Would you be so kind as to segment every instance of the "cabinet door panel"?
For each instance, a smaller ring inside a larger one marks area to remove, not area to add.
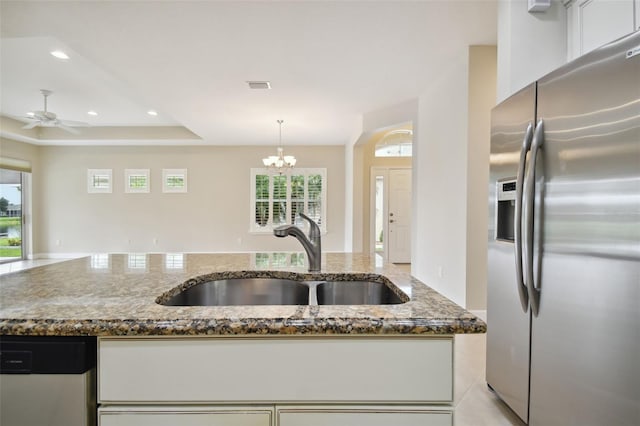
[[[272,426],[272,411],[266,410],[248,410],[234,409],[226,410],[215,408],[194,408],[146,407],[142,408],[120,407],[110,407],[106,410],[99,410],[99,426]]]
[[[132,339],[102,338],[99,345],[99,398],[102,403],[239,403],[302,402],[419,403],[430,402],[444,403],[452,401],[452,357],[453,343],[451,337],[433,338],[324,338],[174,338],[152,338]]]
[[[341,410],[333,411],[312,410],[304,411],[284,411],[279,413],[278,418],[278,426],[399,426],[452,426],[452,413],[448,412],[424,412],[376,411],[372,410],[358,411]]]
[[[618,1],[593,0],[579,2],[581,46],[581,53],[583,54],[634,31],[634,6],[632,0]]]

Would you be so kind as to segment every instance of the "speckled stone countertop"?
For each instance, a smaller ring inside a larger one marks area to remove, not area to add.
[[[374,259],[363,254],[329,253],[323,255],[322,271],[309,274],[304,266],[273,266],[274,259],[291,259],[290,254],[275,258],[265,254],[127,254],[99,255],[67,261],[0,276],[0,335],[90,335],[101,336],[130,335],[233,335],[374,334],[379,335],[484,333],[487,327],[483,321],[392,264],[376,265]],[[408,302],[394,305],[206,306],[189,307],[159,305],[156,301],[168,298],[179,290],[215,276],[266,276],[317,281],[345,273],[359,279],[376,274],[384,276],[409,298]]]

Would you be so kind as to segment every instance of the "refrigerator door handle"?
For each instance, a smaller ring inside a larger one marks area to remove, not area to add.
[[[524,235],[523,239],[524,251],[525,279],[532,313],[537,316],[539,308],[539,290],[535,284],[534,279],[534,227],[535,185],[535,172],[538,153],[544,142],[544,124],[542,118],[537,124],[533,136],[531,147],[529,166],[525,181],[523,218],[525,223],[524,228]]]
[[[527,290],[523,270],[523,251],[522,226],[523,188],[527,154],[530,150],[533,136],[533,124],[529,123],[526,130],[521,149],[517,176],[516,181],[516,197],[515,204],[514,237],[515,257],[516,265],[516,277],[519,297],[523,311],[527,312],[529,303]]]

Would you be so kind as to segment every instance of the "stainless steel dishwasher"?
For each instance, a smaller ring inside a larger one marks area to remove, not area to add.
[[[0,426],[96,426],[96,338],[90,337],[0,336]]]

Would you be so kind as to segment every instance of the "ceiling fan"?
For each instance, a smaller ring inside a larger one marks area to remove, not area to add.
[[[44,97],[44,111],[34,111],[32,116],[25,117],[31,121],[21,128],[26,129],[31,129],[35,127],[57,127],[74,134],[79,134],[79,131],[73,127],[87,127],[91,124],[84,122],[58,119],[55,113],[47,110],[47,97],[51,95],[54,92],[44,89],[40,89],[41,92]]]

